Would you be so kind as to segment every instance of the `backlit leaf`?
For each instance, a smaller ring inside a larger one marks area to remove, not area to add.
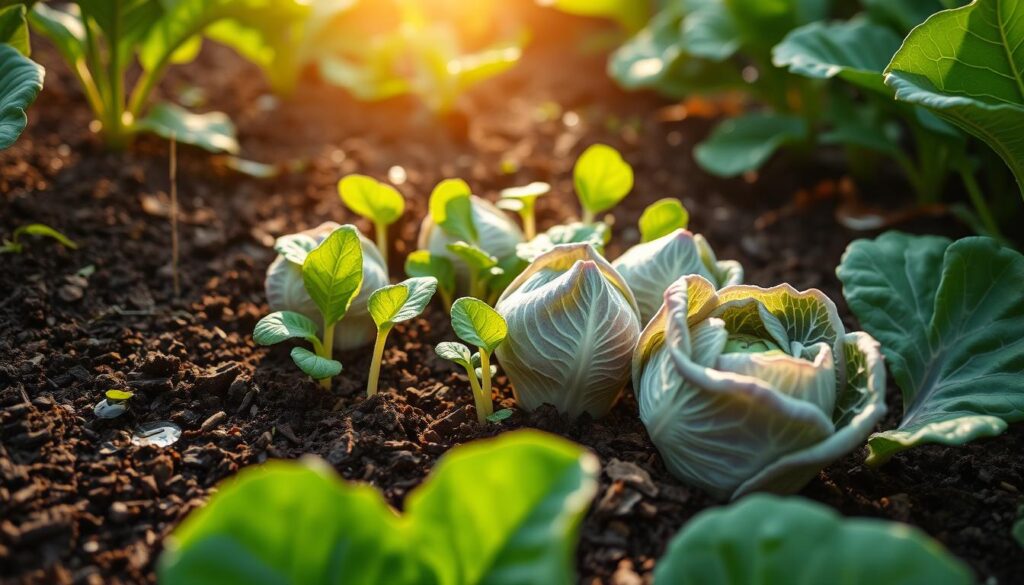
[[[370,313],[379,329],[388,328],[396,323],[406,321],[419,315],[431,300],[437,288],[437,280],[432,277],[420,277],[409,279],[399,284],[387,286],[377,290],[370,296],[368,304]]]
[[[392,186],[363,175],[348,175],[339,182],[338,189],[342,201],[354,212],[377,223],[390,225],[399,219],[404,211],[405,201],[401,194]]]
[[[604,144],[594,144],[586,149],[575,163],[574,170],[574,185],[583,208],[593,214],[600,213],[614,207],[632,190],[634,180],[632,167],[625,161],[617,150]]]
[[[452,326],[456,334],[464,341],[469,344],[491,352],[505,340],[508,330],[504,319],[492,308],[483,301],[469,297],[464,297],[455,301],[451,309]]]
[[[677,198],[666,198],[653,203],[644,210],[639,220],[639,227],[642,242],[648,242],[659,238],[681,228],[685,229],[688,225],[689,213]]]
[[[360,291],[363,278],[363,254],[359,234],[354,226],[346,225],[335,230],[315,249],[309,253],[302,267],[303,281],[307,292],[319,309],[326,323],[332,325],[343,318],[353,301]]]

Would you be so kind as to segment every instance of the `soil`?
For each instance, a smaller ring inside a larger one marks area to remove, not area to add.
[[[322,457],[346,478],[374,484],[396,508],[451,446],[516,428],[534,427],[565,436],[595,451],[603,465],[598,496],[583,526],[577,564],[582,583],[646,583],[669,538],[695,514],[716,503],[669,476],[640,423],[629,391],[606,419],[569,422],[550,409],[516,414],[499,424],[477,425],[466,380],[432,352],[433,344],[453,338],[444,311],[435,306],[391,335],[381,379],[382,394],[366,400],[367,351],[341,355],[345,368],[330,395],[296,371],[285,347],[255,347],[251,329],[266,310],[263,281],[274,237],[329,221],[353,221],[336,196],[335,183],[346,172],[399,177],[410,207],[395,231],[392,274],[397,277],[415,238],[431,187],[443,177],[462,176],[482,195],[494,198],[499,189],[536,180],[549,181],[554,193],[539,204],[542,229],[577,214],[570,177],[573,160],[589,143],[606,142],[620,148],[637,172],[635,193],[616,210],[612,256],[639,240],[635,222],[645,205],[664,196],[680,196],[692,214],[692,229],[706,235],[721,258],[740,259],[752,284],[819,287],[836,300],[849,326],[857,325],[844,304],[834,270],[848,242],[867,235],[836,224],[842,194],[852,192],[834,153],[824,153],[827,164],[780,159],[758,178],[716,181],[697,169],[689,153],[711,122],[651,95],[623,93],[604,75],[604,56],[577,50],[593,26],[548,14],[533,44],[519,67],[470,91],[458,113],[436,121],[409,98],[367,105],[307,78],[291,98],[270,98],[258,72],[227,49],[207,45],[197,63],[174,70],[162,86],[168,97],[192,86],[204,89],[207,108],[229,112],[239,126],[246,157],[290,165],[293,171],[268,181],[238,175],[201,151],[180,148],[179,192],[182,204],[181,298],[172,294],[166,142],[143,138],[128,153],[106,153],[88,127],[91,116],[71,76],[52,48],[39,42],[35,55],[47,68],[46,88],[31,112],[31,124],[16,146],[0,154],[0,234],[32,221],[53,224],[82,245],[75,251],[32,240],[24,254],[0,258],[0,583],[152,583],[163,538],[226,477],[269,458]],[[867,468],[860,449],[830,466],[801,493],[847,514],[907,521],[937,538],[990,583],[1021,583],[1024,554],[1009,534],[1024,490],[1024,427],[1015,426],[1001,436],[959,448],[924,446],[902,454],[880,469]],[[147,421],[173,421],[185,431],[171,447],[134,446],[129,431]],[[109,387],[136,391],[127,415],[106,422],[93,416],[93,407]],[[899,181],[880,179],[868,198],[891,211],[911,203]],[[944,216],[901,224],[899,229],[965,235],[965,229]],[[497,376],[495,407],[515,407],[507,381]],[[901,411],[897,389],[890,384],[891,414],[882,427],[894,426]]]

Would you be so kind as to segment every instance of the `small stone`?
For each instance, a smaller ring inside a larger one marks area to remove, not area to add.
[[[71,303],[81,300],[84,296],[84,288],[70,284],[62,285],[58,291],[58,297],[65,302]]]
[[[227,418],[227,414],[223,411],[219,411],[205,420],[200,427],[200,431],[210,431],[221,423]]]

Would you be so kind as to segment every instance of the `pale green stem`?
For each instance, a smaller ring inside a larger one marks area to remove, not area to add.
[[[333,349],[334,327],[335,323],[328,323],[325,319],[324,327],[323,340],[322,344],[317,354],[321,357],[328,360],[333,359],[332,354]],[[321,387],[329,391],[332,386],[332,381],[330,377],[320,380]]]
[[[388,266],[388,253],[387,224],[380,222],[375,222],[376,244],[382,256],[385,266]]]
[[[592,211],[588,209],[584,209],[582,216],[582,222],[585,224],[590,224],[594,223],[595,219],[595,215]]]
[[[998,239],[1003,239],[997,223],[972,172],[964,167],[960,167],[959,172],[964,185],[983,225],[989,233],[987,234]]]
[[[527,241],[532,240],[536,235],[536,224],[534,202],[530,201],[531,202],[524,202],[522,217],[524,228],[524,234]]]
[[[483,402],[483,406],[485,413],[482,418],[485,419],[493,413],[493,406],[491,396],[491,384],[490,357],[486,350],[480,347],[479,352],[481,363],[481,373],[482,381],[481,394]]]
[[[479,423],[486,423],[486,414],[485,399],[474,369],[471,365],[466,369],[473,395],[474,403],[477,413]]]
[[[378,384],[383,351],[386,343],[387,338],[391,330],[391,325],[378,330],[377,337],[374,348],[367,386],[367,396],[370,397],[378,393]]]

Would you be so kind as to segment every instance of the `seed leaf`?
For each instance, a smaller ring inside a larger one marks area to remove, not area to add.
[[[606,211],[620,202],[633,187],[634,176],[632,167],[623,159],[618,151],[611,147],[603,144],[596,144],[589,147],[578,159],[574,168],[574,183],[577,194],[584,209],[594,214]]]
[[[376,223],[390,225],[400,218],[405,208],[405,202],[402,196],[394,187],[364,175],[350,175],[343,178],[338,185],[339,195],[346,206],[358,215],[369,219]]]
[[[105,395],[108,401],[121,402],[126,401],[130,399],[134,396],[134,392],[120,390],[116,389],[110,389],[105,392]]]
[[[435,351],[440,358],[451,361],[460,365],[467,369],[472,369],[472,358],[470,349],[462,343],[454,342],[442,342],[435,347]]]
[[[504,341],[507,335],[507,326],[505,320],[492,308],[481,300],[469,297],[464,297],[457,300],[452,307],[452,325],[455,332],[462,340],[474,346],[482,348],[490,353]]]
[[[389,328],[396,323],[406,321],[415,317],[421,313],[432,298],[437,288],[437,280],[432,277],[418,277],[409,279],[401,283],[384,287],[374,292],[369,298],[368,307],[371,315],[379,330]]]
[[[325,322],[332,325],[344,316],[361,288],[363,277],[363,267],[362,248],[358,232],[354,226],[348,225],[339,228],[330,234],[316,249],[309,253],[302,267],[303,279],[306,290],[317,306],[324,317]]]
[[[473,220],[471,197],[471,190],[466,182],[461,179],[447,179],[440,182],[434,189],[430,196],[429,207],[430,214],[434,222],[450,235],[471,242],[477,241],[478,235]]]
[[[15,242],[23,235],[28,235],[40,237],[47,237],[55,240],[62,245],[70,249],[77,249],[78,245],[62,233],[51,227],[44,224],[35,223],[16,228],[13,235]]]
[[[475,273],[479,274],[498,265],[498,260],[479,247],[460,241],[447,245],[448,250],[464,261],[470,268]]]
[[[315,339],[317,335],[317,327],[313,321],[301,314],[289,311],[278,311],[270,314],[262,318],[257,324],[254,330],[253,337],[256,343],[262,345],[273,345],[289,339]]]
[[[291,351],[291,356],[295,364],[305,373],[315,380],[319,380],[333,377],[342,371],[342,364],[336,360],[323,358],[303,347],[294,347]]]
[[[689,213],[678,199],[672,198],[666,198],[653,203],[644,210],[639,220],[639,227],[641,234],[642,242],[647,242],[657,239],[678,229],[687,227],[689,219]]]

